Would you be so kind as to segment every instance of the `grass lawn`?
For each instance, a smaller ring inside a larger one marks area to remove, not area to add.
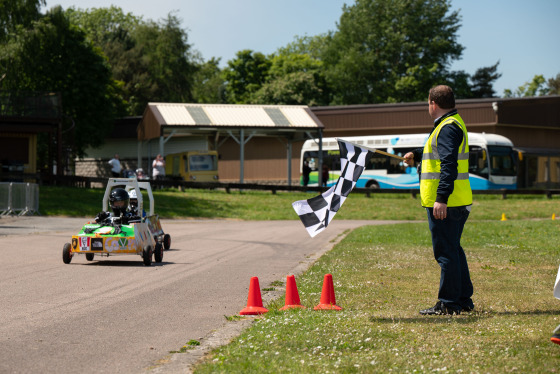
[[[298,218],[291,205],[296,200],[309,199],[317,194],[313,193],[279,192],[275,194],[263,191],[233,191],[229,194],[222,190],[198,190],[190,189],[183,192],[176,190],[154,190],[155,212],[162,218],[203,218],[261,220],[297,220]],[[369,198],[362,194],[356,193],[350,195],[334,219],[357,219],[426,220],[426,211],[420,207],[419,199],[412,198],[410,194],[374,194]],[[503,212],[508,219],[551,218],[553,214],[560,217],[560,196],[548,200],[545,196],[523,195],[514,195],[505,200],[496,195],[475,195],[470,220],[500,220]],[[39,211],[44,215],[61,215],[93,218],[102,209],[103,189],[90,189],[40,186]]]
[[[559,223],[551,220],[529,221],[469,221],[465,228],[463,245],[466,250],[474,286],[475,311],[457,316],[422,316],[417,312],[436,303],[440,269],[433,258],[427,223],[410,223],[382,226],[368,226],[354,231],[319,260],[304,274],[296,278],[300,297],[305,310],[277,311],[285,304],[281,298],[266,306],[270,312],[256,319],[252,326],[230,344],[217,349],[205,362],[197,367],[196,373],[224,372],[233,373],[293,372],[304,373],[438,372],[499,373],[505,372],[534,373],[556,372],[560,370],[560,347],[550,342],[551,331],[560,323],[560,301],[553,297],[552,291],[560,259],[557,238],[560,230]],[[323,278],[327,272],[333,275],[337,305],[343,307],[343,311],[314,311],[313,307],[319,303]]]

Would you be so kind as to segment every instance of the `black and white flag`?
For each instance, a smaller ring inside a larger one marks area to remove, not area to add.
[[[340,150],[341,174],[335,185],[334,185],[321,195],[305,200],[296,201],[292,205],[311,237],[315,236],[326,228],[342,205],[349,194],[355,186],[364,169],[367,162],[373,154],[375,150],[366,149],[340,139],[338,139],[339,148]]]

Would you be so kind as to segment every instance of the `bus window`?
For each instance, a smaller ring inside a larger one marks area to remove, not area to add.
[[[376,153],[369,159],[369,161],[366,165],[366,170],[384,170],[388,168],[388,157],[383,155]]]
[[[488,154],[489,162],[491,170],[491,175],[498,176],[516,176],[517,174],[515,159],[515,154],[510,147],[500,146],[488,146]]]
[[[487,160],[485,150],[478,146],[469,146],[469,173],[475,174],[483,177],[488,178],[488,173]]]
[[[323,165],[327,165],[330,170],[340,170],[341,165],[340,160],[340,155],[338,150],[333,150],[329,151],[323,151]],[[304,153],[303,161],[307,161],[309,166],[312,171],[317,171],[319,166],[319,151],[309,151]]]
[[[206,171],[217,170],[217,159],[215,155],[209,155],[200,154],[196,155],[191,155],[189,158],[189,165],[190,171]]]
[[[374,153],[366,167],[367,170],[387,170],[387,174],[408,174],[415,173],[416,168],[406,166],[402,160],[378,153]],[[407,153],[413,151],[415,148],[400,148],[396,149],[379,149],[379,150],[395,154],[402,157]]]

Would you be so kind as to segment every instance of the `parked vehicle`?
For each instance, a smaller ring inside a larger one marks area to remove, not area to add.
[[[165,157],[166,167],[166,176],[176,179],[181,179],[187,181],[200,181],[205,182],[218,180],[218,155],[217,151],[189,151],[175,154],[170,154]]]
[[[513,143],[502,135],[469,132],[469,177],[472,190],[509,189],[517,189],[517,153],[513,148]],[[376,153],[370,160],[357,182],[356,187],[408,189],[413,188],[419,188],[419,180],[416,167],[407,167],[401,160]],[[302,147],[300,165],[300,172],[303,172],[303,165],[306,160],[311,170],[308,186],[316,186],[318,181],[319,156],[323,157],[321,162],[328,167],[329,171],[327,185],[331,186],[336,182],[340,174],[340,160],[338,143],[336,138],[323,138],[322,155],[319,155],[318,139],[307,140]],[[401,156],[414,149],[424,146],[429,134],[410,134],[404,135],[358,136],[340,138],[356,144]]]

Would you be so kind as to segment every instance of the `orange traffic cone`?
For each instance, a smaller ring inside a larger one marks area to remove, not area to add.
[[[247,307],[240,311],[240,315],[257,315],[265,313],[269,311],[265,308],[263,306],[258,278],[259,277],[252,277],[250,281],[250,285],[248,297]]]
[[[325,274],[324,279],[321,296],[320,303],[316,306],[315,306],[314,310],[342,310],[342,308],[336,305],[335,295],[332,276],[331,274]]]
[[[301,308],[305,309],[305,307],[301,305],[294,274],[287,276],[286,287],[285,306],[279,309],[282,310],[286,310],[292,308]]]

